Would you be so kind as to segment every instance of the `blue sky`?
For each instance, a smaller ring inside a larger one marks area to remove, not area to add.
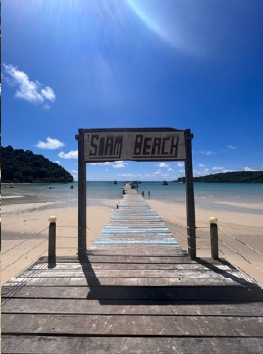
[[[263,2],[259,0],[100,0],[2,0],[2,145],[31,150],[61,164],[77,178],[77,147],[75,136],[79,128],[134,127],[171,127],[179,129],[191,129],[195,136],[193,142],[193,156],[194,172],[195,176],[224,171],[251,170],[263,170],[263,141],[262,137],[263,99]],[[119,163],[87,166],[87,178],[93,180],[124,180],[136,178],[142,180],[171,180],[184,174],[183,163]]]

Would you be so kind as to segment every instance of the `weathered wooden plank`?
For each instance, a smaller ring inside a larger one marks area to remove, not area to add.
[[[82,265],[74,263],[59,263],[52,269],[61,270],[87,270],[85,269],[104,270],[166,270],[170,269],[177,270],[207,270],[211,271],[211,269],[206,266],[202,264],[198,264],[194,263],[190,264],[160,264],[154,264],[130,263],[96,263],[92,264],[86,263]],[[43,266],[43,264],[33,264],[32,267],[28,268],[33,270],[38,269],[44,270],[45,269],[49,269],[48,263]],[[221,264],[214,266],[214,271],[225,270],[234,270],[228,266],[228,265]]]
[[[229,278],[195,278],[197,277],[189,278],[180,277],[169,278],[159,277],[153,278],[149,277],[137,278],[139,277],[131,278],[118,278],[110,277],[112,278],[102,277],[98,278],[93,276],[77,277],[58,277],[20,278],[10,279],[4,286],[14,286],[18,284],[22,284],[26,279],[26,286],[87,286],[87,284],[90,286],[106,285],[115,286],[204,286],[248,286],[247,280],[241,278],[236,281]],[[252,282],[250,286],[254,286]]]
[[[39,271],[37,274],[32,270],[27,270],[20,274],[24,277],[33,277],[37,278],[48,277],[85,277],[86,275],[91,276],[114,278],[116,277],[119,278],[141,278],[148,277],[146,278],[162,277],[167,278],[171,277],[173,278],[177,277],[194,278],[230,278],[234,279],[243,278],[242,274],[235,270],[227,270],[227,271],[218,269],[216,272],[206,268],[201,270],[197,269],[188,269],[174,270],[168,269],[152,270],[126,270],[122,269],[118,270],[113,269],[109,270],[105,269],[94,269],[91,267],[85,269],[73,270],[62,270],[54,268]]]
[[[155,250],[150,250],[147,244],[144,249],[129,248],[128,247],[124,248],[119,248],[118,245],[114,245],[114,249],[110,247],[106,248],[103,244],[103,247],[100,246],[91,248],[88,253],[90,255],[94,255],[101,256],[105,255],[110,256],[110,255],[115,256],[149,256],[153,257],[157,256],[165,256],[170,257],[178,255],[178,256],[182,257],[183,254],[184,256],[184,252],[180,249],[165,250],[156,248]]]
[[[99,299],[97,300],[109,299],[154,300],[190,300],[209,301],[212,299],[215,301],[263,301],[262,291],[260,288],[228,287],[207,286],[203,287],[178,287],[138,287],[128,286],[130,287],[120,286],[68,287],[39,287],[23,286],[12,296],[16,298],[18,297],[39,298],[61,298],[84,299]],[[1,296],[4,298],[7,296]]]
[[[130,264],[128,263],[151,264],[196,264],[196,262],[192,260],[187,256],[168,256],[170,257],[162,256],[152,256],[154,257],[148,256],[113,256],[115,255],[109,256],[105,255],[99,256],[94,255],[94,256],[89,255],[86,260],[82,260],[81,263],[83,265],[86,263],[93,263],[91,264],[100,263],[119,263],[126,264],[124,263]],[[77,257],[64,257],[60,256],[56,258],[56,262],[54,265],[62,263],[80,263]],[[48,261],[47,257],[42,257],[34,264],[40,264],[47,263]],[[211,264],[223,264],[220,262],[211,260]]]
[[[13,333],[22,334],[38,334],[53,335],[57,334],[62,335],[68,334],[81,335],[115,335],[176,336],[223,336],[228,337],[245,336],[262,337],[263,329],[263,317],[244,317],[198,316],[166,316],[110,315],[81,315],[81,326],[79,316],[73,315],[13,314],[2,314],[2,321],[3,325],[2,330],[3,334]]]
[[[140,300],[135,301],[133,300],[104,300],[103,302],[96,300],[50,299],[11,299],[2,306],[2,313],[17,313],[68,314],[123,315],[184,315],[193,316],[206,315],[221,316],[258,317],[263,316],[263,302],[247,303],[230,303],[212,301],[202,304],[195,301],[170,301],[166,302],[162,301]]]
[[[96,246],[101,245],[105,246],[110,245],[108,246],[117,245],[131,245],[129,244],[138,245],[152,245],[156,244],[157,245],[162,245],[164,244],[173,245],[178,243],[173,239],[167,240],[169,239],[156,239],[158,240],[152,239],[147,240],[145,239],[138,240],[133,239],[125,240],[107,239],[101,240],[97,239],[99,240],[94,241],[92,248],[96,248]]]
[[[145,221],[144,222],[141,220],[119,220],[121,221],[116,221],[109,223],[107,227],[105,226],[104,230],[106,230],[114,228],[118,229],[119,228],[123,228],[127,229],[138,228],[138,229],[143,228],[151,228],[153,227],[158,228],[162,228],[166,225],[164,223],[157,220]],[[125,225],[125,227],[122,226]]]
[[[146,253],[144,254],[155,255],[161,255],[172,256],[178,254],[183,255],[184,253],[181,248],[181,247],[176,244],[170,245],[160,245],[150,244],[146,246],[141,244],[135,245],[124,245],[122,244],[118,245],[118,244],[114,245],[114,247],[111,245],[103,244],[105,245],[94,245],[94,243],[90,249],[90,252],[94,251],[105,252],[103,251],[111,252],[112,255],[114,255],[114,251],[118,256],[118,252],[122,252],[126,251],[127,253],[131,252],[131,255],[136,255],[135,251],[136,253],[140,255]]]
[[[115,278],[142,278],[146,277],[148,278],[159,277],[173,278],[177,277],[182,278],[203,278],[210,279],[231,278],[236,280],[242,278],[243,278],[242,274],[234,270],[224,271],[225,270],[212,271],[208,269],[204,270],[139,270],[102,270],[90,269],[67,271],[69,270],[58,270],[54,269],[44,270],[36,274],[32,270],[27,270],[22,273],[21,276],[28,278],[32,277],[36,278],[49,277],[76,277],[95,276],[98,278],[102,277]]]
[[[53,336],[28,336],[24,335],[20,336],[16,336],[2,335],[2,354],[24,354],[29,352],[30,348],[34,348],[34,354],[70,354],[74,353],[83,354],[89,353],[108,354],[133,354],[172,353],[176,354],[180,353],[211,354],[219,354],[227,352],[233,354],[243,354],[247,353],[260,354],[263,352],[263,338],[240,338],[236,337],[232,338],[211,338],[207,337],[191,338],[161,337],[157,338],[153,337],[149,338],[145,337],[91,337],[61,336],[57,337]]]
[[[157,264],[161,263],[176,264],[198,264],[205,264],[208,268],[209,266],[225,264],[231,268],[235,268],[231,264],[224,259],[220,259],[220,261],[208,258],[204,258],[195,260],[191,260],[191,259],[188,255],[180,256],[124,256],[109,256],[101,255],[103,256],[91,255],[87,255],[87,259],[80,262],[76,256],[58,256],[56,259],[56,264],[63,263],[76,263],[81,264],[90,263],[94,264],[95,263],[140,263],[144,264],[151,263]],[[48,263],[48,257],[41,257],[33,264],[39,264]]]
[[[121,238],[124,240],[128,240],[129,238],[136,239],[148,239],[150,240],[155,238],[168,239],[172,239],[175,241],[176,241],[171,234],[166,233],[155,233],[157,232],[150,234],[151,233],[140,234],[130,233],[120,234],[116,232],[112,233],[104,233],[100,234],[96,240],[99,239],[103,239],[116,238],[120,239]]]
[[[127,245],[126,247],[122,245],[114,245],[114,247],[110,246],[112,245],[107,245],[99,246],[99,249],[104,249],[109,250],[107,249],[112,249],[113,252],[116,248],[116,252],[117,251],[124,249],[130,250],[132,251],[136,250],[140,251],[144,251],[145,249],[146,248],[153,252],[159,250],[165,252],[181,251],[182,253],[182,250],[180,246],[176,244],[172,245],[156,245],[152,244],[154,245],[149,245],[146,247],[143,245]],[[96,248],[98,248],[98,246],[94,246],[94,244],[91,248],[91,251],[93,247]]]

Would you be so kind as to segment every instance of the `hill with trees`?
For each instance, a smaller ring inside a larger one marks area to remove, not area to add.
[[[263,171],[239,171],[235,172],[231,172],[212,174],[204,176],[196,177],[193,178],[194,182],[211,183],[263,183]],[[185,177],[181,177],[174,181],[175,182],[185,182]]]
[[[23,149],[14,149],[11,145],[6,147],[1,147],[1,154],[2,164],[1,168],[2,172],[2,183],[33,183],[41,183],[66,182],[73,182],[73,176],[61,166],[56,163],[52,162],[46,158],[42,155],[38,155],[29,150],[24,151]]]

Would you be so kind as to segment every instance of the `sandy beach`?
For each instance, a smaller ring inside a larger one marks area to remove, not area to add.
[[[49,216],[57,215],[57,255],[75,255],[77,251],[77,208],[65,207],[56,203],[29,203],[24,203],[5,205],[2,209],[2,284],[22,271],[42,255],[47,255]],[[216,216],[219,220],[219,247],[221,251],[220,256],[226,258],[235,265],[262,285],[263,281],[263,273],[258,268],[263,269],[263,245],[262,239],[263,231],[263,219],[261,214],[254,214],[252,209],[263,210],[263,204],[252,205],[236,203],[240,209],[251,209],[251,213],[233,212],[218,209],[211,210],[196,208],[197,241],[197,257],[210,256],[209,216]],[[146,199],[149,204],[163,219],[182,248],[187,250],[186,226],[186,209],[184,204],[175,204]],[[101,200],[99,205],[87,206],[87,247],[89,248],[110,218],[115,208],[117,200]],[[252,262],[255,266],[248,263]],[[254,248],[257,252],[250,248]]]
[[[48,243],[48,228],[49,224],[48,220],[49,216],[54,215],[57,217],[57,246],[56,251],[57,255],[76,255],[77,249],[77,225],[78,221],[77,214],[77,208],[54,208],[54,203],[30,203],[26,204],[17,204],[5,205],[2,209],[2,273],[1,280],[2,284],[22,271],[42,255],[47,255]],[[101,206],[87,206],[87,244],[88,249],[112,215],[116,202],[108,200]]]
[[[218,209],[209,210],[196,207],[196,215],[197,257],[210,257],[211,253],[210,249],[209,216],[216,216],[219,220],[218,224],[219,230],[219,242],[220,256],[225,258],[259,283],[263,288],[263,217],[259,214],[236,212],[231,212]],[[147,200],[149,204],[163,219],[173,234],[173,235],[183,249],[187,250],[186,225],[186,206],[179,204],[171,204],[167,205],[166,203],[153,200]],[[235,203],[231,203],[240,208],[237,210],[248,209],[254,209],[256,206],[259,211],[263,211],[263,204]],[[249,262],[253,263],[255,266],[251,265]],[[256,251],[252,250],[253,247]]]

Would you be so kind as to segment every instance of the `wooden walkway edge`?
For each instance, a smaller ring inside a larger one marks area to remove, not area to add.
[[[50,264],[46,257],[42,257],[15,278],[10,279],[2,288],[2,353],[61,353],[65,354],[74,353],[135,353],[197,353],[263,353],[263,290],[224,259],[214,261],[208,258],[193,260],[183,251],[161,218],[136,191],[126,185],[127,193],[120,202],[110,221],[104,228],[87,253],[87,258],[80,262],[76,257],[58,257],[55,263]]]

